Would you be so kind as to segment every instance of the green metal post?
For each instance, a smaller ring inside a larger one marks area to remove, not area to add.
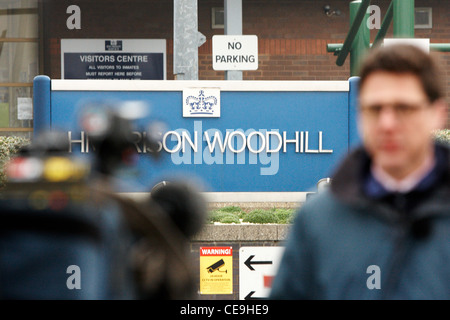
[[[391,23],[393,16],[393,3],[391,0],[391,2],[386,13],[381,25],[380,29],[376,35],[376,36],[373,42],[372,48],[376,47],[381,43],[382,43],[384,38]]]
[[[349,52],[350,54],[350,70],[351,76],[358,75],[358,71],[361,60],[370,46],[370,33],[366,23],[368,16],[366,10],[370,4],[370,0],[359,0],[350,2],[350,29],[343,44],[327,44],[327,52],[333,52],[337,57],[336,63],[339,67],[343,65]],[[378,46],[383,40],[392,20],[394,20],[394,38],[414,38],[414,21],[415,9],[414,0],[391,0],[391,2],[381,27],[375,38],[372,48]],[[430,49],[435,51],[446,52],[450,52],[450,44],[444,43],[430,43]]]
[[[446,43],[430,43],[430,49],[435,51],[444,52],[450,52],[450,44]]]
[[[339,53],[336,62],[337,66],[342,66],[345,62],[347,56],[350,52],[352,45],[360,27],[364,20],[368,18],[366,13],[367,9],[370,4],[370,0],[363,0],[361,1],[355,1],[361,3],[354,18],[350,20],[351,24],[350,29]]]
[[[367,51],[370,47],[370,31],[367,26],[367,19],[369,16],[366,9],[366,12],[361,24],[360,25],[357,33],[353,41],[350,51],[350,76],[357,76],[359,71],[359,67],[363,58]],[[350,24],[352,25],[357,15],[359,9],[362,1],[360,0],[350,2]]]
[[[415,7],[414,0],[393,0],[394,6],[393,11],[393,36],[396,38],[414,38],[414,16],[415,14],[414,9]]]

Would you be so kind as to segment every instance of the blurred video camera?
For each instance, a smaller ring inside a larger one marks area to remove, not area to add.
[[[130,166],[134,165],[137,156],[135,131],[137,130],[136,121],[146,116],[149,108],[143,103],[135,100],[116,104],[94,103],[87,104],[80,110],[79,123],[81,130],[85,131],[94,150],[94,160],[88,159],[69,153],[70,145],[68,134],[57,130],[43,132],[36,135],[31,144],[21,148],[6,166],[6,173],[9,184],[17,184],[34,186],[47,183],[66,183],[85,182],[93,174],[100,173],[106,176],[111,175],[122,165]],[[159,122],[150,122],[143,138],[148,151],[146,153],[157,159],[160,154],[159,150],[161,133],[164,129],[164,125]]]
[[[121,196],[114,192],[109,179],[122,166],[133,166],[137,157],[136,140],[137,122],[142,122],[148,114],[148,106],[138,100],[114,104],[89,102],[80,109],[79,126],[88,136],[93,149],[93,158],[68,153],[70,145],[67,133],[56,131],[43,132],[35,136],[31,144],[22,148],[6,167],[8,183],[0,195],[0,245],[7,249],[1,257],[0,272],[6,280],[0,289],[0,296],[9,299],[178,299],[191,298],[195,291],[195,279],[189,259],[188,238],[200,230],[206,216],[206,205],[197,188],[188,182],[176,181],[165,181],[149,188],[148,201],[137,201]],[[160,157],[162,131],[166,130],[161,122],[149,122],[144,139],[149,155],[155,158]],[[66,275],[66,268],[78,265],[83,275],[84,290],[77,290],[77,277]],[[29,262],[37,256],[48,257],[37,259],[38,263],[31,266]]]
[[[141,101],[127,101],[116,104],[94,103],[88,103],[82,108],[80,116],[80,126],[87,134],[96,154],[96,160],[94,164],[94,169],[103,174],[110,175],[121,165],[134,165],[137,154],[136,145],[136,137],[133,132],[137,131],[137,127],[136,122],[140,119],[147,117],[149,112],[149,106]],[[164,124],[156,121],[149,122],[148,126],[143,136],[144,142],[149,154],[155,158],[159,158],[160,153],[159,151],[161,143],[161,132],[165,130]]]

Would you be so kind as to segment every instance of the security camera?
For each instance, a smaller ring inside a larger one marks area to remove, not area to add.
[[[208,272],[209,273],[213,273],[215,271],[223,272],[227,273],[227,270],[224,271],[218,270],[225,265],[225,263],[223,259],[221,259],[207,268]]]
[[[322,8],[324,9],[324,13],[328,16],[332,16],[335,15],[339,16],[341,15],[341,11],[337,9],[335,10],[331,10],[331,9],[330,5],[326,5]]]

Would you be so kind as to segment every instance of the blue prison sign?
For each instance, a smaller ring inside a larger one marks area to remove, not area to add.
[[[88,137],[83,133],[77,121],[79,110],[85,103],[96,101],[142,101],[148,106],[149,116],[138,121],[142,131],[136,130],[136,148],[140,156],[134,173],[123,178],[133,182],[121,192],[146,192],[155,183],[175,177],[191,177],[203,183],[208,192],[306,192],[313,189],[318,180],[329,176],[339,161],[359,139],[356,128],[356,95],[358,78],[351,78],[347,81],[216,81],[52,80],[45,76],[37,76],[34,81],[34,117],[35,135],[43,130],[55,129],[68,131],[72,152],[90,153]],[[146,154],[148,150],[142,138],[147,120],[159,120],[165,124],[165,132],[160,132],[162,159],[155,161]]]

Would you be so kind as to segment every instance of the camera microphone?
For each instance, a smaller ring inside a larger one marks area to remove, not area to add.
[[[162,181],[154,186],[151,191],[150,201],[154,201],[158,205],[159,205],[170,218],[174,224],[186,237],[190,237],[197,233],[202,227],[207,215],[206,203],[203,197],[198,190],[188,183],[179,181],[175,182]]]

